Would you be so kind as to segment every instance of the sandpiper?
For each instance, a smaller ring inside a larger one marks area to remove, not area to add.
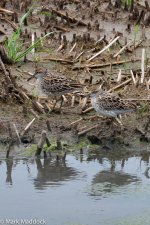
[[[64,75],[57,73],[52,72],[47,70],[48,69],[41,68],[37,68],[35,71],[34,75],[28,79],[28,81],[35,77],[37,79],[38,89],[40,94],[43,94],[49,97],[50,96],[55,96],[53,97],[61,96],[61,99],[60,110],[63,102],[63,100],[62,95],[76,91],[80,90],[84,85],[71,79],[66,78]],[[53,108],[55,108],[56,103],[55,103]]]
[[[137,107],[134,103],[128,100],[124,100],[115,95],[108,92],[104,91],[101,89],[100,89],[89,94],[91,98],[91,103],[93,108],[100,114],[107,117],[114,118],[120,123],[122,122],[120,121],[119,121],[117,117],[122,114],[124,114],[130,112],[136,111]]]

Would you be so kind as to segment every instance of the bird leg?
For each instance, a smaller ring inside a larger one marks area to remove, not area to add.
[[[53,105],[52,110],[52,112],[55,108],[57,103],[57,99],[56,99]]]
[[[60,111],[64,100],[62,95],[59,99],[56,99],[52,109],[52,112],[54,110],[58,101],[62,101],[60,102],[59,111]]]
[[[120,124],[121,128],[123,125],[121,120],[121,115],[119,115],[120,118],[116,117],[115,116],[115,120]]]
[[[63,95],[62,97],[61,95],[61,100],[59,110],[60,111],[63,103],[64,101]]]

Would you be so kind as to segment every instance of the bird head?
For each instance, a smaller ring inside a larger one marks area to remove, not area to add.
[[[36,68],[34,73],[28,80],[28,81],[34,78],[39,79],[41,79],[44,75],[45,77],[46,72],[47,74],[47,69],[41,68],[43,67],[39,67],[37,68]]]

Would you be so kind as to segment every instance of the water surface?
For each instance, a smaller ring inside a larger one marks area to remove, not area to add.
[[[52,160],[48,159],[28,160],[0,160],[0,188],[1,200],[0,219],[32,219],[36,218],[46,220],[46,224],[51,225],[97,225],[144,224],[150,224],[150,191],[149,158],[144,159],[140,157],[134,157],[117,160],[105,157],[101,158],[95,157],[91,160],[86,156],[79,156],[67,155],[66,162]]]

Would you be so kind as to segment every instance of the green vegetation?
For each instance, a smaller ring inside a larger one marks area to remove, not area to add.
[[[132,0],[122,0],[123,5],[125,5],[126,4],[129,8],[131,6],[132,2]]]
[[[134,25],[134,45],[135,47],[135,43],[137,39],[137,35],[139,31],[139,26],[138,25]]]
[[[147,103],[143,102],[141,102],[140,105],[140,107],[138,111],[139,115],[143,115],[144,113],[148,112],[149,108]]]
[[[27,13],[22,16],[20,23],[19,28],[8,37],[5,43],[5,46],[7,54],[8,59],[14,63],[18,62],[34,49],[36,46],[36,48],[39,47],[39,46],[46,37],[53,33],[54,32],[51,32],[42,37],[38,39],[33,43],[31,43],[29,47],[25,48],[25,43],[24,45],[22,38],[21,40],[21,35],[23,23],[26,18],[30,13],[32,9],[32,7]]]

